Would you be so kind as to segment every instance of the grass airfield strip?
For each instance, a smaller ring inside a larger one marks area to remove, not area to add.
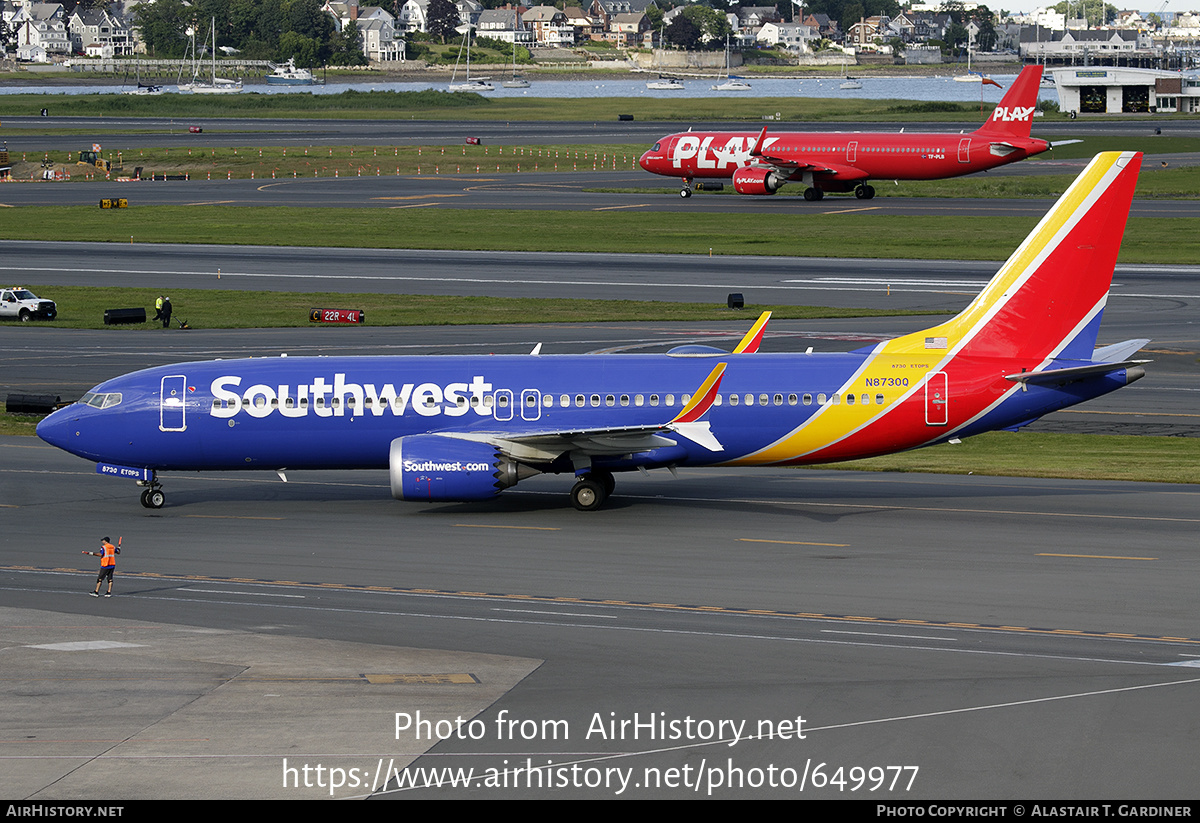
[[[647,97],[507,98],[490,99],[478,94],[429,90],[420,92],[346,91],[339,94],[269,94],[249,93],[212,98],[174,94],[152,96],[101,94],[60,95],[49,101],[45,94],[5,94],[5,111],[8,116],[36,116],[47,107],[53,117],[105,116],[190,118],[211,118],[404,119],[439,121],[614,121],[621,115],[631,115],[638,121],[760,121],[767,115],[787,121],[937,121],[957,123],[984,122],[996,103],[977,104],[915,101],[788,97],[776,98],[737,98],[722,96],[679,99]]]
[[[29,206],[4,210],[5,238],[31,240],[70,238],[74,241],[466,250],[612,253],[645,250],[657,253],[919,259],[1005,260],[1038,222],[1033,216],[990,221],[972,217],[841,214],[749,214],[673,213],[660,219],[625,211],[556,212],[547,220],[542,212],[518,210],[455,210],[438,205],[413,209],[186,206],[132,207],[105,211],[92,206]],[[1200,258],[1200,218],[1174,218],[1166,231],[1160,218],[1130,218],[1120,258],[1120,263],[1191,264]]]
[[[370,326],[490,325],[520,323],[670,322],[727,322],[739,324],[739,335],[767,307],[748,305],[738,313],[714,303],[554,298],[517,298],[478,296],[379,294],[371,293],[171,289],[175,320],[186,319],[192,328],[280,328],[313,326],[308,317],[313,308],[334,307],[362,310]],[[152,306],[161,289],[54,285],[34,279],[21,283],[57,303],[59,314],[52,324],[55,328],[104,329],[115,333],[132,329],[154,330],[158,325],[152,321],[137,327],[103,325],[104,310],[113,306]],[[793,305],[769,307],[776,320],[930,315],[938,312]],[[29,326],[50,325],[32,321]]]

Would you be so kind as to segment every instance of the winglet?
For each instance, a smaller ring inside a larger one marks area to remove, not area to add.
[[[772,311],[766,311],[760,316],[756,322],[741,340],[732,352],[736,354],[745,353],[753,353],[757,352],[761,344],[763,336],[765,332],[765,328],[772,314]]]
[[[727,363],[719,363],[692,396],[690,400],[676,417],[672,419],[668,425],[694,422],[704,415],[714,403]]]
[[[761,156],[768,126],[764,126],[753,147],[750,152],[750,156],[755,157]]]

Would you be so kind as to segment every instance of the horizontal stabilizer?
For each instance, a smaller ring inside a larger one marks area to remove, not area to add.
[[[1152,361],[1146,360],[1130,360],[1121,362],[1106,362],[1082,366],[1006,375],[1005,379],[1014,382],[1039,385],[1061,384],[1093,376],[1104,374],[1123,369],[1132,370],[1137,366],[1138,373],[1126,382],[1132,382],[1145,374],[1139,367]]]
[[[1126,360],[1152,341],[1147,338],[1143,338],[1125,341],[1096,349],[1093,354],[1092,361],[1108,363]]]

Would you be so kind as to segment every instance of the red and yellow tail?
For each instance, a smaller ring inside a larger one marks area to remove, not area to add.
[[[955,318],[925,331],[898,338],[883,346],[889,354],[912,354],[945,348],[946,353],[1040,360],[1051,354],[1090,360],[1100,316],[1106,302],[1140,167],[1141,153],[1108,152],[1096,156],[970,305]]]
[[[879,344],[839,375],[836,397],[860,400],[826,405],[777,442],[733,463],[807,463],[836,461],[912,448],[945,439],[987,414],[1018,389],[1005,375],[1043,370],[1053,361],[1072,360],[1090,362],[1140,167],[1140,154],[1111,152],[1096,157],[966,309],[957,316],[932,328]],[[901,387],[900,395],[876,401],[880,387]]]

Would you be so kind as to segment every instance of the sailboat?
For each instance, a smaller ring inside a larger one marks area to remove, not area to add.
[[[161,85],[153,84],[142,84],[140,80],[140,59],[136,64],[136,88],[123,90],[121,94],[132,95],[160,95],[164,93],[164,89]]]
[[[729,37],[727,33],[726,37],[724,81],[711,87],[713,90],[730,91],[734,91],[751,90],[751,85],[741,78],[730,75],[730,62]]]
[[[864,88],[858,80],[847,73],[845,57],[843,57],[842,70],[845,78],[839,87],[842,90],[856,90]]]
[[[216,35],[215,16],[212,20],[212,49],[211,82],[203,82],[198,79],[199,71],[199,62],[195,47],[195,28],[190,29],[192,40],[191,46],[193,54],[193,77],[191,83],[181,84],[177,87],[181,93],[224,94],[229,93],[240,93],[243,89],[241,80],[230,80],[216,76]]]
[[[518,12],[514,7],[513,44],[513,50],[512,57],[513,61],[512,72],[512,78],[503,82],[502,85],[505,88],[529,88],[531,85],[529,81],[518,75],[517,70],[517,48]]]
[[[971,66],[972,51],[969,46],[967,50],[968,56],[967,74],[963,75],[955,75],[952,80],[959,82],[981,82],[983,78],[982,72],[972,72]]]
[[[470,76],[470,54],[469,37],[471,29],[470,23],[460,26],[457,30],[463,32],[463,43],[461,44],[449,88],[449,92],[474,92],[493,91],[494,87],[490,83],[486,82],[488,78],[477,78],[473,81]],[[466,80],[462,82],[456,82],[458,64],[465,46],[467,52],[466,71]]]

